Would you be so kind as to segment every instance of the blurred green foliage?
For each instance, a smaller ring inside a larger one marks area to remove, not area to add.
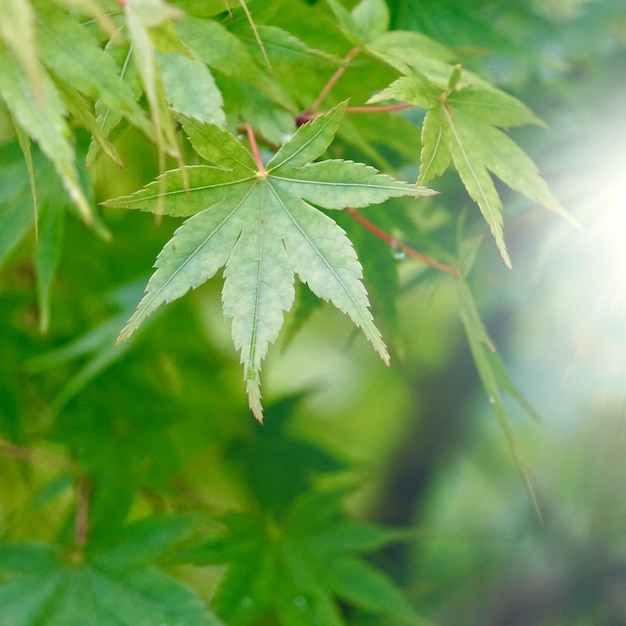
[[[509,135],[534,158],[558,200],[583,228],[582,232],[497,183],[504,206],[504,236],[514,269],[505,268],[481,216],[458,178],[450,172],[430,183],[442,194],[418,200],[395,199],[360,212],[400,242],[462,270],[464,281],[427,266],[375,236],[347,215],[331,215],[346,232],[361,259],[374,316],[389,346],[393,365],[387,370],[345,319],[301,285],[283,333],[264,365],[265,426],[258,425],[248,410],[238,361],[222,311],[220,281],[212,280],[156,312],[127,343],[113,344],[140,299],[154,260],[181,220],[99,207],[98,202],[134,192],[165,170],[197,158],[168,113],[168,106],[241,134],[243,121],[257,130],[264,159],[296,131],[296,114],[307,111],[354,44],[372,47],[385,32],[380,3],[366,2],[348,19],[337,2],[206,2],[10,1],[0,4],[1,39],[0,112],[0,625],[146,624],[311,625],[619,625],[626,622],[625,380],[626,261],[623,251],[626,155],[626,16],[621,0],[524,2],[388,0],[390,27],[431,37],[422,61],[428,78],[454,63],[526,102],[549,128],[514,129]],[[400,113],[346,116],[327,157],[363,162],[410,182],[418,178],[424,110],[412,108]],[[363,53],[342,73],[324,106],[349,99],[359,107],[401,74],[399,61]],[[66,30],[76,48],[113,73],[73,67],[55,34]],[[25,51],[10,32],[16,28],[37,44]],[[133,66],[128,39],[115,40],[121,26],[140,51]],[[186,71],[203,87],[197,92],[176,79]],[[527,400],[542,417],[540,425],[528,418]],[[19,75],[26,93],[6,87]],[[196,108],[198,92],[211,106]]]

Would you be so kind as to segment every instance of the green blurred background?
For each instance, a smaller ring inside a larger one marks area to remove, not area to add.
[[[531,471],[544,520],[540,525],[474,368],[456,311],[454,284],[397,255],[402,293],[392,334],[393,366],[387,371],[337,312],[321,307],[268,356],[264,369],[264,398],[270,407],[267,419],[284,427],[289,444],[269,449],[272,434],[262,433],[247,411],[238,362],[220,306],[220,283],[213,281],[154,316],[133,341],[113,349],[115,337],[138,301],[156,254],[178,225],[173,219],[157,224],[145,216],[107,210],[102,215],[114,238],[110,243],[94,237],[76,220],[60,221],[55,241],[65,241],[63,251],[45,241],[35,250],[30,213],[20,210],[29,200],[30,187],[14,143],[0,145],[0,318],[2,322],[0,372],[0,427],[3,438],[24,446],[43,442],[48,450],[66,450],[99,480],[92,505],[93,535],[106,537],[113,526],[157,507],[166,484],[168,503],[211,502],[215,510],[243,506],[247,488],[298,489],[284,477],[307,456],[294,442],[311,442],[332,453],[337,467],[311,454],[311,470],[342,469],[337,479],[360,485],[349,507],[367,519],[415,529],[415,540],[380,553],[376,560],[404,585],[420,610],[444,626],[618,626],[626,624],[626,8],[622,0],[549,0],[526,2],[389,0],[395,27],[419,30],[462,52],[466,65],[522,99],[549,125],[547,129],[519,130],[514,136],[539,164],[542,174],[583,230],[509,196],[506,200],[506,235],[514,268],[510,272],[489,248],[479,255],[472,285],[487,326],[521,390],[543,418],[538,425],[511,404],[510,410],[521,453]],[[70,532],[68,480],[49,467],[25,468],[8,457],[0,457],[0,522],[10,538],[45,538]],[[103,166],[94,173],[98,200],[129,192],[152,179],[157,168],[151,146],[134,134],[118,146],[135,166],[122,174]],[[58,264],[48,321],[42,322],[36,304],[35,254],[52,255]],[[53,219],[59,184],[41,161],[43,219]],[[447,207],[468,203],[453,176],[436,184]],[[434,202],[424,218],[445,237],[450,229]],[[19,246],[2,235],[24,227]],[[273,468],[256,481],[259,466]],[[298,327],[297,312],[288,321]]]

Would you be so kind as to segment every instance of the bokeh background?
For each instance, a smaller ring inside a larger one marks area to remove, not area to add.
[[[375,561],[404,586],[415,605],[438,624],[454,626],[623,626],[626,622],[626,112],[626,7],[622,0],[453,1],[389,0],[394,27],[418,30],[458,50],[466,66],[528,103],[548,127],[516,130],[515,139],[528,151],[577,226],[503,192],[505,199],[505,232],[514,269],[508,271],[489,244],[481,250],[471,281],[484,321],[516,383],[542,419],[535,422],[512,401],[509,408],[522,459],[531,473],[543,520],[539,520],[477,375],[456,310],[455,284],[396,253],[401,292],[395,325],[387,328],[395,362],[387,371],[337,312],[321,306],[301,328],[294,313],[285,336],[263,367],[268,417],[288,441],[308,441],[333,454],[337,467],[288,445],[264,449],[274,435],[263,434],[248,412],[228,326],[222,319],[219,281],[213,281],[155,315],[133,341],[113,349],[114,339],[138,300],[156,255],[177,224],[166,221],[157,225],[141,215],[104,211],[114,243],[88,236],[77,219],[64,222],[64,252],[40,245],[37,254],[52,255],[58,267],[49,317],[42,326],[33,294],[43,287],[33,278],[31,223],[12,207],[28,201],[28,180],[16,164],[15,145],[3,142],[0,172],[0,201],[7,200],[0,219],[13,232],[22,219],[24,237],[18,245],[0,235],[0,426],[3,438],[18,443],[44,441],[47,449],[70,450],[100,481],[92,511],[94,535],[158,505],[164,484],[169,484],[169,502],[209,502],[217,509],[242,506],[246,481],[261,480],[254,488],[298,489],[284,477],[301,461],[315,469],[341,469],[339,479],[359,485],[349,509],[366,519],[412,529],[411,540],[381,552]],[[1,524],[11,538],[48,538],[70,504],[68,479],[49,466],[30,468],[0,456]],[[151,147],[138,136],[129,136],[118,147],[136,166],[122,175],[103,167],[94,173],[97,200],[129,192],[153,178],[157,167]],[[455,176],[446,176],[433,185],[443,193],[427,207],[423,226],[445,239],[453,229],[439,203],[462,210],[469,203]],[[61,190],[44,161],[36,164],[47,183],[40,199],[43,206]],[[259,467],[271,467],[260,480]],[[59,533],[71,533],[69,520]]]

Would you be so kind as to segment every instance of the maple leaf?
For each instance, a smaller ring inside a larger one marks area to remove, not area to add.
[[[453,164],[470,196],[478,205],[490,229],[505,263],[511,267],[503,235],[502,201],[491,176],[493,174],[510,187],[536,202],[570,220],[566,213],[549,189],[533,161],[502,129],[527,124],[541,124],[540,120],[519,100],[495,88],[477,84],[456,84],[460,76],[460,66],[454,68],[447,87],[432,82],[419,73],[401,77],[380,93],[371,98],[370,102],[392,99],[403,101],[428,109],[422,129],[422,148],[419,184],[426,184]]]
[[[248,626],[271,614],[278,617],[277,623],[288,625],[312,624],[328,626],[346,626],[339,605],[339,599],[368,613],[393,617],[400,623],[427,624],[388,577],[368,564],[362,555],[407,538],[405,531],[370,524],[347,517],[341,510],[341,503],[346,494],[340,490],[328,493],[307,493],[282,512],[285,516],[272,522],[239,512],[227,514],[222,518],[223,532],[190,545],[176,557],[181,562],[204,566],[228,563],[228,567],[217,588],[212,603],[213,609],[222,620],[232,626]]]
[[[180,532],[181,522],[177,520],[153,523],[149,522],[123,529],[110,550],[79,559],[52,545],[33,542],[5,543],[0,546],[0,571],[2,578],[0,585],[0,626],[68,625],[75,624],[94,626],[105,624],[124,626],[140,626],[193,624],[199,626],[224,626],[220,620],[208,609],[192,590],[167,574],[152,562],[161,548],[166,547]]]
[[[174,216],[191,216],[177,231],[158,256],[146,293],[117,341],[125,341],[156,308],[185,294],[189,289],[198,287],[225,265],[222,299],[225,317],[232,320],[232,336],[236,349],[240,350],[250,407],[257,419],[262,420],[259,372],[269,344],[275,341],[283,322],[283,313],[291,308],[294,300],[294,278],[296,274],[318,297],[331,302],[357,325],[387,364],[390,358],[371,314],[367,294],[362,281],[362,268],[349,239],[335,221],[312,205],[333,209],[363,207],[396,196],[430,195],[430,190],[393,179],[366,165],[340,160],[314,162],[330,145],[346,108],[344,103],[300,128],[264,167],[252,155],[235,137],[219,127],[182,115],[177,116],[199,156],[220,166],[197,165],[169,171],[133,195],[107,201],[104,205],[164,213]]]

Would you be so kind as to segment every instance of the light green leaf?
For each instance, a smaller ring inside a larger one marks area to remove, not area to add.
[[[39,104],[43,103],[44,91],[42,80],[42,69],[39,58],[35,29],[35,14],[29,0],[0,0],[0,37],[15,56],[28,80],[32,92]]]
[[[521,193],[529,199],[573,222],[573,220],[567,213],[558,200],[551,192],[545,180],[540,176],[537,166],[530,158],[508,135],[487,123],[476,121],[475,126],[481,137],[482,152],[486,166],[492,172],[503,182],[513,189]]]
[[[442,44],[418,32],[394,30],[380,34],[368,47],[368,52],[379,58],[403,73],[409,74],[413,71],[417,70],[426,75],[432,80],[439,76],[443,77],[449,74],[450,64],[454,62],[455,56],[451,50]]]
[[[223,99],[210,71],[201,61],[190,59],[180,54],[175,53],[169,54],[157,53],[157,63],[164,87],[167,100],[173,110],[195,118],[221,126],[227,124],[223,109]]]
[[[337,0],[327,0],[345,36],[354,43],[361,45],[366,45],[372,42],[389,28],[390,17],[388,8],[384,0],[361,0],[350,12]]]
[[[349,11],[343,6],[339,0],[326,0],[332,11],[335,17],[338,21],[338,25],[346,37],[355,43],[357,42],[356,33],[357,27],[353,17]]]
[[[494,88],[477,85],[466,85],[454,91],[441,89],[437,95],[436,85],[418,74],[400,78],[369,101],[373,102],[389,98],[406,102],[428,109],[422,129],[421,165],[418,183],[425,184],[443,173],[452,161],[469,195],[478,205],[490,229],[505,263],[510,267],[510,261],[506,248],[503,231],[502,201],[490,174],[495,174],[502,182],[534,201],[570,220],[539,174],[536,166],[526,154],[501,128],[526,124],[541,124],[540,120],[523,104],[513,97]]]
[[[319,117],[315,124],[305,124],[298,131],[300,142],[292,141],[285,143],[268,163],[267,168],[268,172],[286,165],[295,167],[303,165],[312,161],[323,154],[332,141],[341,121],[346,104],[345,102],[339,105],[326,115]]]
[[[109,36],[114,37],[118,35],[119,31],[118,25],[111,19],[99,0],[56,0],[56,3],[67,7],[70,11],[74,11],[86,16],[89,16],[95,19],[103,30],[109,34]]]
[[[38,4],[37,32],[42,58],[48,67],[64,82],[93,100],[100,100],[103,104],[122,115],[132,124],[150,136],[151,129],[148,119],[136,102],[135,96],[128,84],[121,80],[118,68],[112,58],[102,50],[96,38],[74,18],[54,5],[54,3],[45,1]]]
[[[115,147],[109,140],[98,124],[98,120],[93,115],[90,107],[83,96],[76,90],[67,84],[61,83],[59,88],[65,104],[71,115],[87,130],[91,133],[95,152],[93,156],[88,156],[86,162],[88,166],[91,160],[98,150],[102,150],[118,167],[123,168],[123,163],[120,156]]]
[[[511,266],[503,234],[502,202],[488,170],[485,159],[489,158],[481,144],[482,137],[473,120],[455,110],[454,114],[442,104],[443,120],[448,132],[450,150],[454,164],[469,195],[479,206],[482,213],[490,228],[500,252],[507,266]]]
[[[284,74],[284,72],[305,66],[318,68],[338,66],[341,62],[341,58],[323,51],[312,48],[289,32],[275,26],[265,25],[258,25],[257,30],[272,66],[276,74]],[[249,48],[253,55],[254,52],[250,41]],[[255,46],[258,51],[258,46],[255,41]]]
[[[437,104],[442,90],[432,83],[423,75],[415,72],[414,72],[409,76],[404,76],[399,78],[388,87],[370,98],[367,103],[375,103],[386,100],[396,100],[409,103],[425,109],[430,109]]]
[[[211,68],[229,77],[238,79],[255,87],[272,100],[288,108],[290,104],[289,100],[268,73],[266,68],[256,63],[246,46],[240,39],[216,21],[198,19],[187,15],[175,27],[182,40],[194,54],[198,58]]]
[[[447,102],[452,108],[463,111],[467,116],[471,116],[473,119],[485,121],[491,125],[505,128],[529,124],[544,125],[542,121],[524,104],[516,98],[496,88],[487,88],[480,86],[468,85],[451,93],[447,98]]]
[[[71,134],[65,119],[66,110],[53,83],[47,75],[43,75],[44,98],[42,105],[38,105],[30,87],[14,58],[0,41],[0,94],[17,123],[37,142],[46,156],[53,164],[72,200],[88,224],[93,224],[92,209],[86,199],[78,178],[75,163],[75,154],[70,139]]]
[[[135,99],[138,100],[142,92],[141,81],[135,66],[131,61],[131,46],[117,46],[112,38],[107,44],[105,50],[119,66],[117,72],[119,76],[130,88]],[[100,134],[106,137],[119,125],[123,118],[121,112],[107,105],[102,100],[97,100],[95,104],[95,112],[97,125],[100,129]],[[86,166],[90,168],[99,153],[102,146],[93,132],[94,136],[86,157]]]
[[[150,38],[154,47],[155,51],[162,53],[174,53],[182,55],[190,59],[194,59],[193,55],[181,40],[176,31],[172,22],[168,20],[149,28]],[[182,16],[175,14],[177,19]]]
[[[177,18],[181,16],[180,10],[160,0],[129,0],[124,6],[126,21],[132,44],[132,57],[139,73],[150,108],[152,120],[154,124],[156,133],[156,143],[159,151],[160,165],[164,164],[164,154],[168,153],[175,157],[180,158],[174,127],[170,117],[161,79],[157,69],[154,46],[150,34],[150,29],[160,25],[172,18]]]
[[[351,16],[356,29],[355,34],[366,44],[373,42],[378,37],[387,31],[389,27],[390,19],[389,10],[384,0],[362,0],[351,10]]]
[[[342,105],[300,128],[260,172],[251,155],[233,136],[213,125],[182,117],[183,126],[199,154],[209,159],[222,161],[229,169],[198,166],[185,168],[190,185],[185,189],[181,170],[169,172],[132,196],[109,201],[105,205],[153,211],[161,210],[172,215],[193,215],[177,231],[158,256],[156,264],[157,270],[149,281],[144,298],[120,335],[119,342],[127,339],[153,311],[203,283],[225,265],[223,295],[224,315],[232,320],[232,339],[241,356],[251,409],[258,420],[262,418],[259,372],[269,344],[275,342],[283,322],[283,313],[291,308],[294,298],[294,273],[319,297],[328,300],[348,316],[361,329],[384,361],[388,362],[388,353],[371,315],[366,291],[361,281],[362,269],[350,242],[334,221],[308,203],[313,202],[325,208],[339,209],[347,205],[363,206],[397,196],[424,195],[430,191],[379,174],[372,168],[352,162],[330,161],[306,164],[322,153],[331,141],[343,109]]]
[[[433,107],[425,116],[422,128],[422,150],[420,159],[421,165],[417,184],[425,184],[445,172],[451,161],[451,155],[449,133],[449,128],[442,120],[444,113],[442,107]]]

